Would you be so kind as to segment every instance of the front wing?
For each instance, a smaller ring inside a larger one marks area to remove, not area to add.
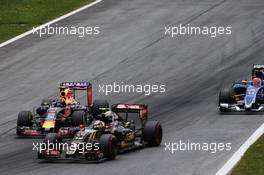
[[[219,109],[224,109],[225,111],[234,112],[264,112],[264,105],[261,105],[257,108],[247,108],[247,109],[237,104],[236,104],[220,103],[219,105]]]

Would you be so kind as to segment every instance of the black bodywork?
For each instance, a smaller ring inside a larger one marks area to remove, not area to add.
[[[161,142],[162,138],[162,129],[161,124],[157,121],[147,121],[148,115],[147,105],[135,104],[117,104],[112,106],[111,115],[112,115],[110,120],[102,115],[97,117],[91,124],[83,130],[77,132],[73,139],[62,141],[62,139],[53,139],[61,137],[59,135],[55,135],[51,138],[46,138],[44,142],[57,140],[68,145],[77,144],[77,145],[84,144],[88,144],[93,146],[88,149],[79,149],[71,150],[67,149],[65,150],[61,149],[53,150],[55,149],[50,150],[46,149],[38,153],[38,159],[55,160],[76,160],[97,161],[101,161],[107,159],[115,159],[117,153],[126,151],[147,146],[159,146]],[[137,127],[134,121],[129,119],[130,114],[137,114],[137,117],[140,121]],[[100,123],[101,121],[105,124],[100,127],[96,127],[95,123]],[[122,117],[121,114],[125,114]]]

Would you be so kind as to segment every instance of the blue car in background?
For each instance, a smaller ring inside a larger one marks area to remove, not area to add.
[[[249,111],[264,112],[264,65],[256,64],[257,65],[253,65],[252,74],[252,80],[242,80],[234,82],[234,84],[230,87],[226,87],[221,90],[219,94],[219,110],[222,112],[232,112]]]

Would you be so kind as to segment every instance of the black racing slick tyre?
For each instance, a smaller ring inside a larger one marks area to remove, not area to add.
[[[58,144],[61,143],[62,143],[62,137],[56,133],[49,133],[45,136],[44,143],[46,144],[46,148],[48,148],[52,150],[53,149],[58,149],[60,150],[62,145]]]
[[[103,135],[102,135],[99,142],[100,144],[100,149],[102,152],[105,158],[112,160],[114,160],[116,157],[118,151],[117,148],[117,140],[115,136],[111,134],[105,134]]]
[[[46,154],[43,154],[43,151],[45,152],[47,150],[61,150],[62,147],[60,146],[63,146],[58,143],[62,143],[62,137],[60,136],[56,133],[49,133],[45,136],[44,141],[44,143],[40,145],[42,150],[42,151],[38,150],[37,154],[37,158],[40,159],[45,159],[46,155],[45,157]]]
[[[222,89],[219,94],[219,104],[222,103],[230,103],[234,102],[234,98],[233,96],[235,95],[234,91],[232,87],[226,87]]]
[[[48,133],[45,137],[44,141],[45,141],[46,144],[47,142],[55,144],[56,143],[61,143],[62,141],[61,135],[60,137],[57,133]]]
[[[43,152],[42,154],[39,150],[37,153],[37,158],[40,159],[44,159],[46,157],[43,156]]]
[[[103,110],[100,108],[109,108],[109,102],[108,104],[107,100],[94,100],[92,108],[92,113],[95,118],[102,113]]]
[[[163,135],[162,131],[162,127],[160,123],[157,121],[150,121],[148,122],[147,122],[143,130],[143,138],[145,142],[146,142],[148,146],[159,146],[162,140],[162,135]]]
[[[74,111],[72,114],[72,125],[74,126],[85,125],[87,122],[87,116],[85,112],[83,111]]]
[[[33,124],[32,123],[33,115],[31,111],[21,111],[20,113],[19,111],[17,122],[17,126],[20,127],[24,126],[29,127]]]
[[[231,87],[226,87],[222,89],[219,94],[219,108],[220,112],[229,112],[230,110],[226,108],[220,106],[220,103],[227,103],[229,104],[234,102],[234,97],[233,97],[235,94],[234,89]]]

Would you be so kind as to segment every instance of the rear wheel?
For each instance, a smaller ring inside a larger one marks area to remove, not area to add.
[[[107,100],[94,100],[92,108],[92,111],[93,115],[95,118],[99,115],[104,111],[106,111],[101,108],[109,108],[109,102],[108,104]]]
[[[115,136],[111,134],[105,134],[101,136],[100,141],[100,148],[104,155],[107,159],[114,160],[116,158],[117,152],[117,140]]]
[[[87,117],[85,112],[83,111],[74,111],[72,114],[72,125],[74,126],[78,126],[82,124],[85,125],[87,122]]]
[[[151,122],[147,122],[143,130],[143,138],[146,143],[147,141],[147,145],[150,146],[159,146],[162,140],[162,128],[161,124],[157,121],[149,121]]]

